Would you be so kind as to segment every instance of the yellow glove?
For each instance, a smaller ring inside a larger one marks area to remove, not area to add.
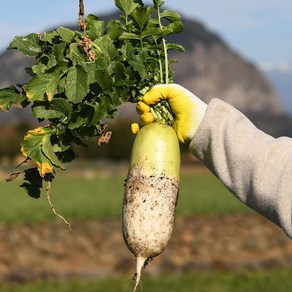
[[[168,100],[170,106],[175,116],[175,121],[173,126],[175,130],[180,141],[184,143],[191,140],[194,136],[204,116],[207,106],[206,104],[193,94],[182,86],[175,84],[171,84],[167,85],[163,84],[154,86],[151,90],[147,92],[143,98],[143,101],[137,104],[137,110],[140,115],[142,125],[148,124],[154,121],[154,118],[150,111],[150,106],[155,104],[162,100]]]

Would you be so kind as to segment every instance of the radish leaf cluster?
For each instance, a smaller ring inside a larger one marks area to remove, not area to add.
[[[119,105],[128,102],[137,102],[148,89],[159,83],[167,83],[172,81],[172,73],[169,69],[168,50],[175,50],[184,51],[183,46],[166,42],[166,37],[172,34],[180,32],[183,28],[180,15],[170,10],[160,10],[164,2],[160,0],[153,0],[153,7],[146,5],[141,0],[116,0],[115,3],[121,14],[118,19],[113,19],[106,23],[94,15],[88,15],[85,19],[85,28],[81,31],[74,31],[65,27],[60,27],[52,31],[41,34],[33,33],[23,37],[16,36],[7,49],[15,49],[27,56],[35,59],[35,63],[30,67],[25,69],[31,78],[27,83],[0,89],[0,108],[6,112],[12,107],[31,107],[32,113],[38,120],[48,124],[27,132],[21,145],[21,152],[27,159],[35,162],[36,168],[24,170],[24,181],[22,185],[32,197],[38,197],[43,180],[51,180],[55,173],[55,169],[65,169],[64,164],[73,160],[76,156],[73,149],[74,144],[86,146],[85,142],[87,138],[104,136],[106,131],[103,122],[105,118],[114,118]]]

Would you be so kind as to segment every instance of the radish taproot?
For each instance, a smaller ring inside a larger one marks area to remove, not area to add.
[[[154,123],[145,126],[138,132],[133,145],[130,164],[125,189],[123,204],[123,236],[127,246],[136,258],[136,272],[135,276],[136,280],[134,290],[136,290],[140,280],[142,267],[147,264],[149,260],[158,255],[165,249],[171,236],[174,224],[175,216],[175,211],[178,195],[180,171],[180,153],[177,135],[172,127],[164,124]]]

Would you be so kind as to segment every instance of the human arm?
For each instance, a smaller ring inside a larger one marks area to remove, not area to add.
[[[231,106],[221,100],[213,99],[207,107],[198,102],[202,115],[194,116],[182,100],[190,98],[185,96],[185,91],[180,91],[181,87],[176,87],[177,91],[176,95],[176,103],[170,104],[173,111],[180,110],[181,114],[187,112],[185,118],[195,125],[191,130],[183,129],[184,139],[179,139],[183,142],[190,142],[190,151],[207,166],[238,199],[282,228],[292,239],[292,226],[291,222],[292,206],[292,139],[283,137],[275,139],[259,130],[241,113]],[[153,104],[159,100],[174,95],[166,92],[160,93],[156,90],[151,90],[144,100],[146,103]],[[194,95],[190,102],[197,103],[198,98]],[[180,130],[180,124],[175,125]]]
[[[206,113],[195,135],[190,144],[190,151],[207,166],[238,199],[279,226],[283,228],[287,235],[292,238],[292,222],[291,218],[292,210],[292,138],[283,137],[276,139],[266,134],[255,127],[244,115],[228,104],[218,99],[213,99],[208,106]]]

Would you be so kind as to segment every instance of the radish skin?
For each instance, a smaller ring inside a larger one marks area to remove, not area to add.
[[[124,196],[123,207],[123,236],[127,246],[136,258],[136,271],[134,292],[137,289],[141,275],[141,270],[147,263],[152,258],[158,255],[165,249],[172,234],[175,218],[175,210],[178,196],[180,169],[180,155],[178,139],[176,134],[173,128],[163,124],[153,123],[143,127],[137,134],[132,150],[131,158]]]

